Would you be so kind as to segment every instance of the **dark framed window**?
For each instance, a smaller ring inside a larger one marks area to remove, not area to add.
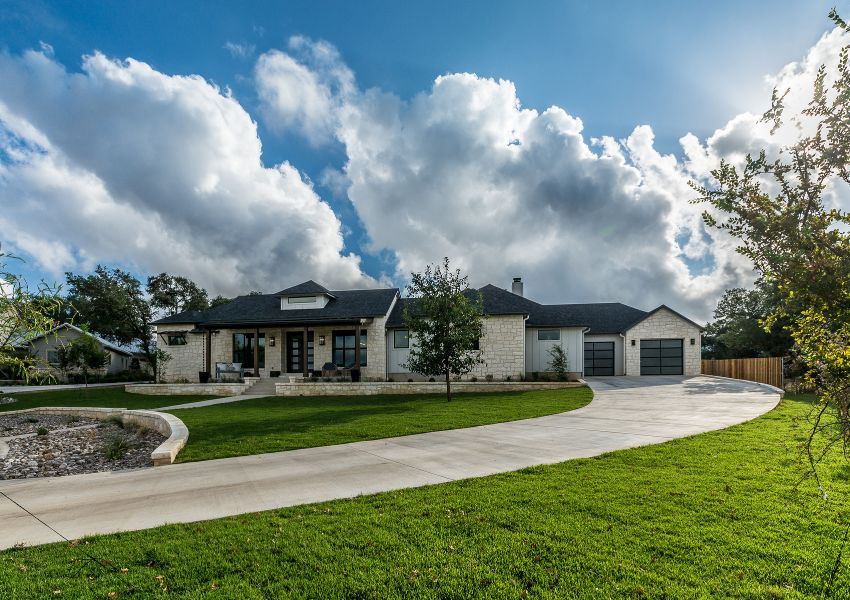
[[[409,330],[394,330],[393,335],[393,348],[409,348]]]
[[[232,362],[240,362],[244,368],[252,369],[254,365],[254,360],[255,342],[253,333],[235,333],[233,336],[233,341]],[[260,332],[259,339],[258,350],[259,368],[265,368],[265,334]]]
[[[560,340],[560,329],[539,329],[537,333],[538,333],[538,340],[543,341],[556,341]]]
[[[184,334],[172,334],[167,336],[168,340],[168,345],[172,346],[187,345],[186,335]]]
[[[47,350],[47,359],[49,364],[55,366],[60,364],[60,354],[58,350]]]
[[[315,303],[316,301],[316,296],[301,296],[299,297],[288,297],[287,300],[289,304],[294,304]]]
[[[355,365],[355,333],[353,329],[349,331],[333,331],[333,361],[336,366],[347,368],[353,368]],[[360,367],[367,367],[367,335],[365,331],[360,334]]]

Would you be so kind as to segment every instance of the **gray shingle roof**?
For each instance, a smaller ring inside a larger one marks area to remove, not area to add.
[[[527,322],[527,326],[534,327],[566,327],[573,326],[590,327],[588,334],[615,334],[624,332],[635,323],[645,318],[649,313],[621,303],[586,303],[578,304],[543,305],[539,309],[531,313]]]
[[[321,294],[325,294],[333,297],[335,293],[328,290],[328,289],[312,280],[307,281],[283,290],[274,295],[281,296],[289,296]]]
[[[240,296],[228,303],[199,313],[189,311],[159,320],[154,324],[199,324],[204,326],[231,325],[243,324],[248,325],[300,324],[304,323],[353,321],[362,318],[382,317],[387,314],[398,291],[397,287],[387,289],[353,290],[326,292],[332,297],[324,308],[310,309],[281,310],[280,294],[269,294]]]
[[[499,315],[518,314],[529,315],[525,326],[534,327],[590,327],[589,334],[621,333],[637,322],[644,319],[649,313],[620,303],[600,303],[578,304],[543,305],[493,285],[486,285],[480,289],[484,306],[484,313],[488,315]],[[398,302],[387,322],[387,327],[404,327],[403,310],[405,306],[411,306],[411,299],[405,298]]]

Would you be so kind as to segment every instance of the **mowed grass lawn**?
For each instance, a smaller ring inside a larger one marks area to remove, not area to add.
[[[830,500],[822,500],[800,460],[799,447],[809,433],[810,398],[788,398],[773,412],[749,423],[683,440],[489,477],[192,524],[90,538],[75,547],[65,544],[0,552],[0,598],[105,598],[114,591],[116,598],[404,598],[798,598],[819,596],[834,564],[848,518],[850,491],[847,462],[836,449],[821,466]],[[850,580],[845,556],[830,597],[847,598]],[[110,562],[106,568],[91,562],[83,552]]]
[[[399,395],[322,397],[276,397],[248,400],[206,407],[168,411],[184,421],[190,432],[188,444],[177,457],[180,462],[254,454],[344,443],[495,423],[523,419],[573,410],[589,403],[593,393],[586,387],[555,390],[483,394],[471,393],[454,395],[451,402],[446,401],[445,395]]]
[[[2,393],[3,397],[13,397],[17,399],[16,403],[0,405],[0,413],[7,411],[50,406],[93,407],[140,409],[148,409],[164,406],[210,399],[215,396],[158,396],[127,393],[122,387],[108,388],[84,388],[46,392],[39,392],[17,393],[12,392]]]

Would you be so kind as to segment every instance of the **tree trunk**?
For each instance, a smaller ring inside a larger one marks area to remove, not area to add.
[[[446,387],[447,401],[451,402],[452,398],[451,391],[451,384],[450,373],[447,369],[445,379],[446,383]]]

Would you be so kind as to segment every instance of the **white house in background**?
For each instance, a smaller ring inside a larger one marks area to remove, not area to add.
[[[365,380],[418,379],[403,366],[415,341],[404,326],[404,308],[413,306],[411,299],[402,299],[397,288],[332,291],[310,280],[274,294],[240,296],[229,303],[204,311],[188,311],[156,321],[157,345],[173,356],[167,367],[166,379],[197,381],[202,373],[214,374],[215,365],[238,363],[247,374],[263,377],[318,374],[325,367],[357,369]],[[664,305],[647,312],[619,303],[564,304],[544,305],[523,297],[522,279],[514,278],[511,292],[489,284],[470,293],[481,293],[485,317],[480,345],[483,361],[467,377],[518,378],[549,370],[551,358],[547,350],[560,344],[567,353],[570,371],[586,376],[643,375],[698,375],[701,368],[701,326]]]
[[[82,336],[87,336],[93,338],[103,350],[109,354],[109,364],[98,372],[102,374],[109,374],[118,373],[129,369],[134,358],[133,353],[112,344],[71,324],[66,323],[58,326],[45,334],[39,335],[30,339],[25,346],[31,355],[36,356],[44,369],[48,369],[59,375],[59,351],[61,347],[66,346]]]

